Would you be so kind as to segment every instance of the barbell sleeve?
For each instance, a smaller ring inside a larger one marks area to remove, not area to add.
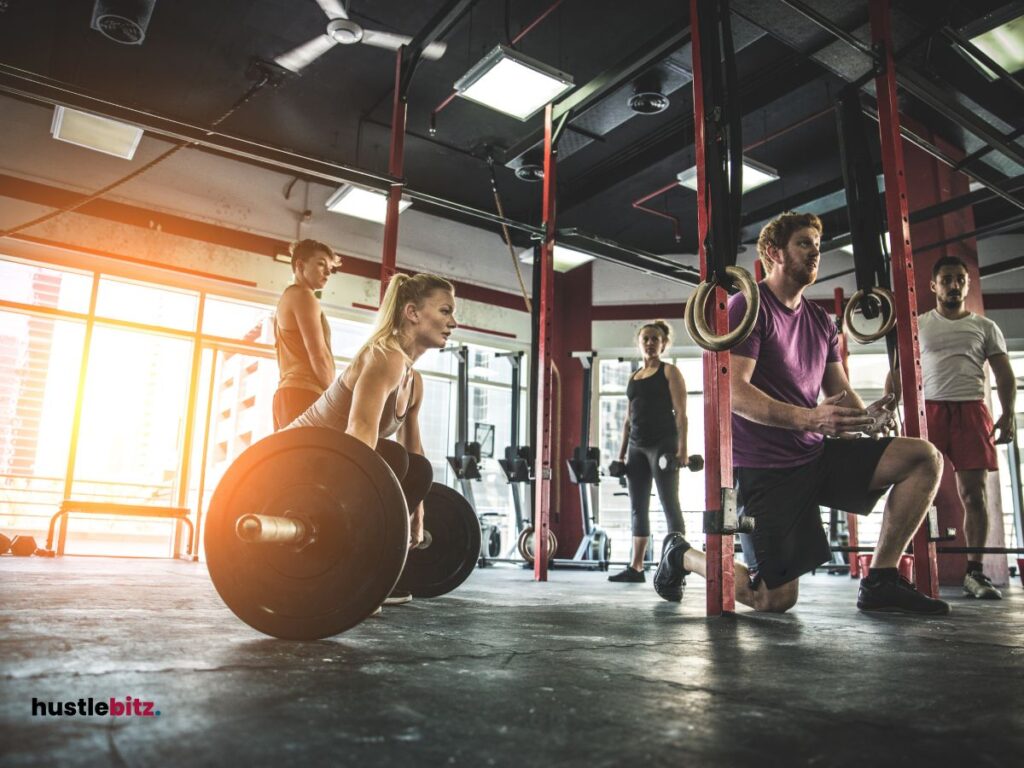
[[[238,518],[236,525],[236,533],[241,540],[248,543],[299,544],[306,538],[307,530],[306,526],[301,520],[290,517],[273,516],[254,514],[245,514]]]

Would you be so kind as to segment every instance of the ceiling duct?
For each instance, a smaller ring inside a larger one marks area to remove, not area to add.
[[[157,0],[96,0],[93,11],[91,27],[112,41],[126,45],[141,45],[145,38],[146,31]]]

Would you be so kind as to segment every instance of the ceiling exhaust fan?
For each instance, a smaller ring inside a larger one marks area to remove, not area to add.
[[[350,19],[349,14],[342,0],[315,0],[329,20],[325,32],[295,48],[275,58],[275,63],[286,69],[297,73],[307,66],[337,44],[347,45],[360,43],[390,50],[397,50],[401,46],[411,42],[412,37],[389,32],[365,29]],[[446,50],[446,44],[442,42],[434,42],[425,48],[422,55],[427,59],[436,60],[442,57]]]

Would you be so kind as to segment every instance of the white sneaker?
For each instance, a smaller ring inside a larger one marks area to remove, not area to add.
[[[405,591],[393,590],[385,600],[383,605],[398,605],[410,602],[412,599],[411,593]]]
[[[966,574],[963,585],[963,592],[967,595],[972,596],[978,599],[987,599],[994,600],[1002,598],[1001,592],[992,584],[990,579],[982,571],[971,571]]]

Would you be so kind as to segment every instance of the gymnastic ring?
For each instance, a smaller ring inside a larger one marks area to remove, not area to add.
[[[746,313],[735,329],[721,335],[715,335],[705,319],[705,305],[717,284],[705,281],[699,284],[685,307],[684,320],[687,331],[694,343],[706,350],[716,352],[728,350],[745,341],[753,329],[757,319],[760,305],[760,292],[751,275],[742,267],[728,266],[725,272],[736,281],[746,300]]]
[[[861,344],[867,344],[882,338],[892,331],[896,323],[896,313],[893,293],[888,289],[883,287],[875,287],[869,290],[872,295],[876,295],[882,300],[888,303],[890,310],[888,319],[878,330],[872,333],[860,333],[853,324],[853,317],[854,311],[867,296],[867,292],[863,290],[856,291],[850,299],[845,309],[843,318],[844,328],[848,334],[857,342]]]

